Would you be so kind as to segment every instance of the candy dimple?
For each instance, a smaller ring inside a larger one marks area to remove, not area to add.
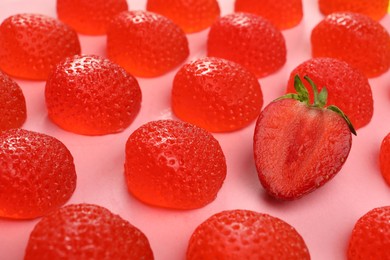
[[[50,72],[56,64],[66,57],[75,55],[80,53],[80,45],[77,34],[72,28],[53,18],[47,16],[35,14],[18,14],[10,17],[3,21],[0,27],[0,67],[3,71],[12,76],[26,79],[41,80],[46,80]]]
[[[239,64],[219,58],[207,57],[190,62],[182,67],[176,75],[174,79],[172,91],[172,107],[174,112],[179,118],[214,132],[233,131],[245,127],[259,115],[263,101],[260,86],[255,76]]]
[[[169,18],[182,28],[186,33],[191,33],[200,31],[210,26],[218,17],[220,13],[218,2],[215,0],[147,0],[147,10],[152,12],[156,12]]]
[[[107,59],[92,55],[86,55],[71,57],[58,64],[49,77],[47,82],[45,91],[46,101],[49,117],[58,125],[66,130],[81,134],[90,135],[99,135],[113,133],[121,131],[131,124],[139,110],[141,103],[141,91],[137,81],[133,76],[126,72],[123,68]]]
[[[298,232],[289,224],[279,219],[269,215],[248,210],[228,210],[215,214],[198,226],[191,236],[188,246],[186,255],[188,260],[197,259],[310,259],[310,257],[306,244]]]
[[[76,174],[72,156],[67,148],[58,140],[52,137],[42,134],[21,129],[13,129],[1,132],[0,137],[0,217],[19,219],[28,219],[42,216],[59,207],[67,201],[71,196],[76,186]]]
[[[285,64],[286,60],[286,47],[284,38],[280,31],[271,23],[267,20],[257,15],[245,13],[233,13],[220,18],[212,25],[209,32],[207,46],[208,56],[218,57],[233,61],[242,65],[248,69],[259,78],[264,77],[275,72]]]
[[[256,0],[235,0],[235,12],[246,12],[255,14],[263,17],[269,20],[274,24],[281,30],[291,28],[299,24],[303,17],[303,13],[302,0],[264,0],[260,1]]]
[[[22,91],[18,84],[4,73],[0,71],[0,130],[7,130],[13,128],[17,128],[22,126],[26,119],[26,104],[24,96]]]
[[[331,57],[340,59],[361,70],[368,78],[378,76],[386,72],[390,66],[390,38],[389,34],[383,26],[369,17],[362,14],[346,12],[334,13],[327,16],[320,23],[316,25],[312,31],[311,35],[312,57]]]
[[[128,189],[136,197],[145,203],[166,208],[185,209],[199,208],[213,201],[222,185],[226,175],[226,164],[224,155],[218,141],[209,133],[205,130],[187,123],[173,120],[161,120],[147,123],[131,134],[126,144],[126,152],[125,171]]]
[[[127,259],[138,259],[153,260],[153,253],[147,238],[140,230],[119,216],[112,213],[105,208],[91,204],[73,204],[64,207],[43,218],[34,228],[31,233],[25,253],[25,260],[38,259]]]
[[[77,31],[84,34],[95,35],[106,34],[108,24],[113,17],[121,12],[129,10],[126,0],[96,0],[92,1],[88,0],[57,0],[57,13],[60,20],[69,25]]]
[[[108,28],[107,35],[107,53],[109,58],[123,67],[129,72],[136,76],[145,77],[152,77],[159,76],[168,72],[180,64],[188,57],[189,53],[188,41],[185,34],[179,27],[166,17],[151,12],[141,11],[130,11],[123,12],[115,17],[111,22]]]

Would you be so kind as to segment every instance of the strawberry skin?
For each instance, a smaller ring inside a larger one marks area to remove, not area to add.
[[[348,156],[352,143],[351,129],[345,119],[337,113],[328,109],[312,106],[294,99],[279,99],[269,104],[261,113],[256,124],[254,138],[254,154],[256,167],[261,184],[272,197],[283,200],[293,200],[313,191],[326,183],[338,173],[346,160]]]

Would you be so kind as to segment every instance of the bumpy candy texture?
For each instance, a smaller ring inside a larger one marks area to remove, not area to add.
[[[286,60],[286,47],[284,38],[280,31],[270,22],[264,18],[253,14],[245,13],[233,13],[220,18],[212,25],[209,32],[207,46],[208,56],[218,57],[230,60],[243,65],[259,78],[264,77],[275,72],[285,64]]]
[[[380,149],[379,160],[380,166],[380,170],[384,178],[388,185],[390,185],[390,132],[382,141]]]
[[[183,29],[185,33],[190,33],[197,32],[203,30],[207,28],[219,17],[220,13],[220,9],[217,0],[147,0],[147,10],[153,12],[158,13],[165,16],[169,18]]]
[[[123,68],[107,59],[92,55],[77,56],[69,58],[58,64],[50,75],[46,85],[45,94],[48,113],[51,120],[64,129],[76,133],[88,135],[100,135],[118,132],[126,128],[134,119],[140,109],[141,101],[141,91],[137,81],[133,76],[126,72]]]
[[[222,185],[226,175],[226,161],[222,150],[217,140],[205,130],[188,123],[172,120],[161,120],[147,123],[131,134],[126,145],[126,152],[125,171],[128,189],[133,195],[145,203],[166,208],[185,209],[199,208],[213,201]]]
[[[353,66],[359,69],[368,77],[376,77],[386,72],[390,66],[390,38],[389,34],[383,26],[369,17],[362,14],[345,12],[340,13],[333,13],[325,17],[320,23],[316,25],[312,31],[311,35],[312,57],[331,57],[341,59]]]
[[[57,0],[57,14],[59,19],[73,28],[79,33],[91,35],[101,35],[106,33],[108,24],[113,17],[121,12],[129,10],[126,0],[93,0],[95,1],[87,0]]]
[[[284,99],[270,103],[262,112],[256,124],[254,139],[254,150],[255,162],[260,182],[270,196],[282,200],[290,200],[297,199],[324,185],[338,173],[348,157],[352,142],[351,133],[346,122],[339,114],[329,110],[309,107],[305,104],[292,99]]]
[[[7,130],[13,128],[17,128],[22,126],[26,119],[26,105],[25,98],[21,89],[18,84],[4,73],[0,71],[0,130]]]
[[[261,0],[263,1],[255,0],[235,0],[235,12],[243,12],[252,13],[263,17],[269,20],[281,30],[291,28],[299,24],[303,17],[303,13],[302,0]]]
[[[77,34],[73,29],[58,20],[47,16],[36,14],[17,14],[6,19],[0,26],[0,68],[6,73],[12,76],[20,78],[36,80],[46,80],[50,72],[58,62],[69,56],[80,54],[80,45]]]
[[[76,174],[72,156],[67,148],[58,140],[52,137],[42,134],[21,129],[13,129],[0,132],[0,217],[19,219],[29,219],[38,217],[44,215],[61,206],[71,197],[76,186]]]
[[[348,250],[348,260],[382,259],[390,259],[390,205],[373,209],[360,218],[356,223],[353,229],[350,240]]]
[[[320,10],[323,14],[327,15],[336,12],[342,12],[346,11],[365,14],[369,16],[375,20],[379,20],[386,15],[389,3],[389,0],[358,0],[360,1],[352,0],[319,0],[318,2]]]
[[[373,115],[373,100],[371,88],[367,78],[362,72],[352,67],[347,62],[332,58],[313,58],[300,64],[291,72],[286,93],[291,93],[295,92],[294,85],[294,79],[295,75],[299,75],[302,79],[306,75],[316,83],[319,91],[325,86],[328,91],[328,104],[332,104],[338,106],[349,118],[356,130],[366,125],[370,122]],[[313,92],[306,80],[304,83],[309,91],[312,99]]]
[[[204,128],[209,131],[216,132],[233,131],[245,127],[259,115],[263,103],[263,99],[261,89],[256,77],[250,72],[242,66],[236,63],[219,58],[209,57],[205,57],[188,63],[179,70],[174,79],[172,93],[172,107],[175,114],[183,120]]]
[[[138,259],[153,260],[153,253],[147,238],[141,231],[119,216],[112,213],[105,208],[96,205],[88,204],[73,204],[62,208],[49,215],[44,217],[35,227],[31,233],[25,253],[25,260],[44,259]]]
[[[152,77],[159,76],[168,72],[180,64],[188,57],[189,53],[188,41],[183,30],[170,20],[164,16],[150,12],[142,11],[130,11],[123,12],[115,17],[111,22],[108,28],[107,35],[107,51],[108,57],[123,67],[129,72],[136,76],[145,77]]]
[[[298,232],[289,224],[279,219],[266,214],[259,213],[247,210],[231,210],[229,211],[223,211],[212,216],[197,227],[190,239],[187,251],[187,260],[206,259],[295,259],[299,260],[310,259],[309,251],[304,241]]]

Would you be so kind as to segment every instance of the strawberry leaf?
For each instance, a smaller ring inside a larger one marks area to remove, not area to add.
[[[356,131],[353,126],[350,120],[349,119],[344,113],[341,109],[336,106],[332,105],[331,105],[326,108],[337,113],[343,117],[343,118],[346,122],[350,130],[355,136],[357,135]]]

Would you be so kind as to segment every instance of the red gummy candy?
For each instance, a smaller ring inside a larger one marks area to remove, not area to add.
[[[172,107],[174,112],[180,119],[199,126],[209,131],[216,132],[233,131],[245,127],[259,115],[263,102],[263,98],[259,83],[256,77],[241,65],[224,59],[212,57],[206,57],[188,63],[179,70],[174,79],[172,93]]]
[[[58,20],[47,16],[36,14],[18,14],[10,17],[3,21],[0,27],[0,68],[6,73],[12,76],[20,78],[36,80],[46,80],[50,72],[56,64],[65,58],[76,54],[80,54],[80,45],[77,34],[73,29]]]
[[[129,72],[136,76],[145,77],[152,77],[159,76],[168,72],[180,64],[188,57],[189,53],[188,41],[184,32],[177,25],[167,18],[161,15],[150,12],[142,11],[130,11],[123,12],[115,17],[111,22],[108,28],[107,35],[107,53],[109,58],[123,67]]]
[[[369,17],[362,14],[345,12],[343,13],[332,13],[313,28],[311,35],[312,57],[331,57],[340,59],[361,70],[369,78],[378,76],[386,72],[390,66],[390,38],[389,34],[383,26]]]
[[[259,78],[264,77],[275,72],[285,64],[286,60],[286,47],[284,38],[280,31],[269,21],[257,15],[246,13],[233,13],[220,18],[212,25],[209,32],[207,46],[208,56],[218,57],[230,60],[240,64],[247,68]]]
[[[226,175],[226,161],[222,150],[218,142],[210,133],[203,129],[187,123],[173,120],[161,120],[147,123],[139,128],[130,135],[126,145],[126,154],[125,171],[129,192],[145,203],[166,208],[187,209],[199,208],[213,201],[222,185]]]
[[[126,0],[93,0],[95,1],[87,0],[57,0],[57,13],[59,19],[73,28],[80,33],[92,35],[101,35],[106,33],[108,24],[113,17],[123,11],[128,11],[128,6]]]
[[[291,93],[296,92],[294,88],[294,78],[296,74],[301,77],[308,76],[312,81],[316,82],[319,92],[324,87],[326,87],[328,94],[328,104],[333,104],[340,108],[348,117],[351,121],[355,129],[361,128],[369,123],[373,115],[373,100],[371,88],[367,78],[362,72],[352,67],[347,62],[332,58],[313,58],[300,64],[291,72],[286,93]],[[311,96],[311,101],[313,96],[311,88],[307,81],[303,81]]]
[[[22,91],[18,84],[4,73],[0,71],[0,130],[7,130],[13,128],[17,128],[22,126],[26,119],[26,104],[24,96]]]
[[[197,32],[207,28],[219,17],[220,13],[220,9],[217,0],[149,0],[147,2],[147,10],[153,12],[158,13],[165,16],[169,18],[183,29],[184,32],[189,33]]]
[[[294,259],[299,260],[310,259],[309,251],[301,235],[289,224],[275,217],[269,215],[247,210],[229,210],[215,214],[199,225],[191,236],[187,250],[187,260],[208,259]]]
[[[61,206],[71,197],[76,186],[76,174],[72,156],[63,143],[53,137],[43,134],[20,129],[12,129],[0,132],[0,217],[19,219],[29,219],[38,217],[46,214]]]
[[[303,13],[302,0],[261,0],[263,1],[255,0],[235,0],[235,12],[243,12],[252,13],[263,17],[267,19],[277,26],[280,30],[287,29],[291,28],[299,24],[303,17]]]
[[[118,132],[126,128],[134,119],[140,109],[141,101],[141,91],[137,81],[133,76],[126,72],[123,68],[107,59],[92,55],[70,57],[58,64],[49,77],[45,88],[46,103],[50,119],[65,130],[81,134],[90,135],[100,135]]]
[[[88,204],[72,204],[64,207],[41,219],[31,233],[25,253],[25,260],[60,259],[138,259],[153,260],[153,253],[147,238],[140,230],[119,216],[112,213],[105,208],[96,205]]]
[[[382,141],[380,149],[379,160],[380,166],[380,170],[384,178],[388,185],[390,185],[390,132]]]

